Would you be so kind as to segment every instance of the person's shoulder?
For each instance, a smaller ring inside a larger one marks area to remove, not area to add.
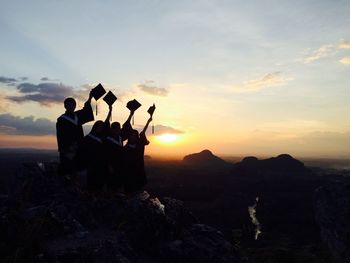
[[[63,120],[63,115],[65,114],[61,114],[57,119],[57,123],[58,122]]]

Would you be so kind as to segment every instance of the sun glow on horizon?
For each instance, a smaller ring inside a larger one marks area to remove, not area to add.
[[[166,134],[162,134],[157,136],[157,140],[161,143],[168,144],[176,142],[178,140],[178,136],[176,134],[164,133]]]

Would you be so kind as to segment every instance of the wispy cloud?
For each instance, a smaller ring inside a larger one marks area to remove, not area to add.
[[[166,134],[164,133],[175,134],[181,134],[185,133],[184,131],[176,129],[172,127],[163,125],[155,125],[155,135]]]
[[[154,81],[147,81],[147,82],[143,84],[139,84],[138,87],[140,90],[146,93],[158,96],[167,96],[168,94],[168,90],[164,88],[158,87],[155,84],[154,86]]]
[[[42,135],[53,135],[55,132],[55,123],[45,118],[40,118],[36,119],[32,116],[24,117],[15,116],[11,114],[0,114],[0,134],[19,135],[33,135],[37,136]]]
[[[0,83],[9,84],[16,82],[17,82],[17,79],[13,78],[6,77],[2,76],[0,76]]]
[[[174,128],[170,126],[162,125],[155,125],[154,127],[155,132],[154,135],[171,134],[184,134],[185,132],[181,130]],[[145,126],[137,125],[136,124],[136,129],[138,130],[142,130],[144,127]],[[148,133],[152,132],[151,131],[150,127],[148,130]]]
[[[344,49],[350,49],[350,42],[345,40],[341,40],[339,44],[339,48]]]
[[[308,54],[304,57],[303,62],[306,64],[308,64],[323,58],[325,58],[335,54],[335,49],[334,45],[328,44],[330,45],[324,45],[317,49],[308,51]]]
[[[78,99],[86,99],[88,93],[90,89],[83,87],[76,89],[70,86],[59,83],[54,83],[46,82],[38,84],[26,83],[22,83],[17,85],[17,91],[21,94],[19,95],[7,96],[6,98],[11,101],[15,102],[20,103],[31,101],[37,102],[43,106],[50,106],[53,104],[62,103],[66,97],[74,97]]]
[[[263,89],[282,85],[291,80],[293,78],[284,76],[281,72],[274,72],[267,74],[260,79],[256,79],[245,81],[239,85],[236,85],[232,87],[233,90],[239,92],[247,92],[258,91]]]
[[[349,56],[342,58],[340,61],[341,63],[346,65],[350,65],[350,56]]]
[[[34,101],[39,103],[44,106],[48,106],[54,103],[61,103],[67,97],[73,96],[74,92],[72,87],[65,85],[61,83],[60,84],[56,83],[42,83],[38,84],[26,83],[20,83],[17,87],[18,92],[23,95],[13,96],[8,96],[7,99],[20,103],[30,101]]]

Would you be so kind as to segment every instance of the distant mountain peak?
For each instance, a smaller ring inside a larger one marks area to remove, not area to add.
[[[253,172],[292,172],[308,172],[308,170],[301,161],[294,158],[288,154],[280,154],[279,156],[260,160],[258,158],[250,156],[242,159],[242,161],[236,164],[236,170],[245,171],[252,173]]]
[[[228,163],[222,159],[212,153],[210,150],[206,149],[200,152],[187,155],[183,158],[183,161],[186,163],[195,165],[208,166],[227,165]]]

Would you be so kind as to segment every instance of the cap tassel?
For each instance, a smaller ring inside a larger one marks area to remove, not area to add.
[[[134,125],[134,116],[133,114],[132,121],[132,125]]]
[[[98,114],[98,105],[97,107],[98,102],[96,100],[95,110],[96,108],[96,117]]]
[[[154,122],[152,122],[152,134],[154,134]]]
[[[110,118],[110,122],[112,122],[112,113],[111,111]]]

